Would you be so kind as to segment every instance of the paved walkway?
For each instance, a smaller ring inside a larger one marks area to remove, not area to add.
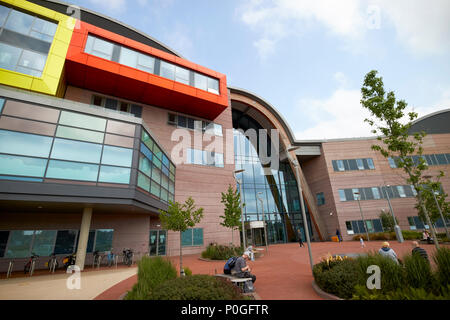
[[[137,266],[112,269],[106,268],[94,271],[88,270],[80,273],[80,289],[68,289],[66,283],[71,275],[65,273],[47,274],[38,273],[32,277],[26,277],[17,275],[13,278],[0,280],[0,300],[92,300],[101,293],[119,283],[124,279],[128,279],[137,272]]]
[[[256,293],[264,300],[317,300],[321,299],[313,289],[312,285],[313,278],[309,263],[309,258],[307,246],[300,248],[297,242],[286,244],[270,245],[268,253],[264,251],[264,256],[249,263],[252,271],[257,277],[255,284]],[[328,254],[367,253],[374,250],[378,251],[381,246],[382,241],[365,241],[366,247],[361,249],[359,241],[349,241],[341,243],[327,242],[311,243],[314,264],[320,262],[321,258]],[[224,262],[212,262],[199,260],[199,254],[183,256],[183,265],[188,267],[196,274],[209,274],[222,273]],[[95,298],[101,300],[114,300],[119,299],[137,282],[137,274],[107,290]],[[412,248],[410,240],[401,244],[395,241],[390,241],[391,246],[396,252],[400,258],[404,255],[410,253]],[[435,249],[433,245],[425,245],[421,245],[431,257]],[[171,261],[178,267],[180,257],[170,257]]]

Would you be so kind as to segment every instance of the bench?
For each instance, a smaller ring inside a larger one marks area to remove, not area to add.
[[[244,290],[244,283],[248,281],[252,281],[252,278],[240,278],[232,275],[222,274],[216,274],[213,276],[224,278],[229,280],[235,285],[242,289],[243,292]]]

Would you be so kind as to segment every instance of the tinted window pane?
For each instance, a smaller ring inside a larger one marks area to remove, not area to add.
[[[160,196],[160,188],[159,184],[158,184],[153,181],[151,181],[151,187],[150,191],[151,193],[159,198]]]
[[[161,171],[154,166],[152,172],[152,179],[156,181],[159,185],[160,184],[161,178]]]
[[[181,233],[181,238],[182,246],[191,246],[192,244],[192,229],[187,229],[187,230]]]
[[[0,130],[0,152],[13,154],[34,156],[39,157],[48,157],[51,145],[52,138],[43,136],[35,135],[31,134],[21,133],[10,131]]]
[[[87,247],[86,252],[89,253],[93,252],[95,236],[95,230],[90,230],[89,233]]]
[[[137,69],[151,73],[154,73],[154,66],[155,60],[154,58],[143,54],[139,54],[138,57],[138,62]]]
[[[174,80],[175,76],[175,65],[162,61],[161,60],[160,72],[160,76],[164,77],[168,79]]]
[[[104,182],[117,183],[128,184],[130,179],[130,177],[131,169],[127,168],[117,167],[105,166],[101,166],[100,170],[99,181]]]
[[[16,66],[20,57],[20,55],[22,51],[22,49],[2,43],[0,43],[0,68],[6,69],[14,71],[16,70]]]
[[[95,231],[97,232],[96,237],[95,250],[100,252],[111,251],[112,247],[113,233],[114,231],[111,229],[100,229]]]
[[[57,28],[57,24],[38,18],[36,18],[34,23],[32,29],[37,32],[53,37],[55,33]]]
[[[369,169],[375,169],[373,161],[371,158],[367,158],[369,159],[366,159],[369,167]]]
[[[71,254],[75,252],[75,242],[77,235],[77,231],[75,230],[58,230],[57,235],[54,252],[56,255],[61,254]]]
[[[445,154],[437,154],[435,155],[437,160],[437,161],[439,165],[443,165],[447,164],[447,163],[446,159]]]
[[[56,230],[36,230],[35,233],[35,239],[34,237],[32,252],[40,256],[50,256],[53,252],[55,239],[57,232]]]
[[[138,173],[138,186],[143,189],[149,192],[150,190],[150,179],[143,174],[142,173]]]
[[[14,10],[12,10],[6,23],[5,28],[20,33],[27,35],[28,35],[34,20],[34,17],[30,15]]]
[[[10,239],[8,245],[7,252],[5,256],[8,258],[25,258],[30,256],[30,252],[34,231],[30,230],[25,231],[21,230],[15,230],[11,232]]]
[[[194,246],[198,246],[203,245],[203,229],[201,228],[197,228],[193,229],[193,244]]]
[[[141,151],[148,159],[152,161],[153,159],[153,154],[145,145],[141,143],[141,147],[140,149]]]
[[[345,192],[345,196],[347,200],[347,201],[354,200],[354,196],[352,190],[353,189],[345,189],[344,192]]]
[[[161,197],[160,195],[161,200],[166,201],[167,203],[168,199],[168,194],[167,190],[166,190],[162,188],[161,189]]]
[[[5,22],[8,15],[11,9],[7,7],[0,5],[0,27],[3,26],[4,22]]]
[[[364,170],[365,169],[364,167],[363,160],[361,159],[356,159],[357,168],[360,170]]]
[[[132,160],[133,150],[124,148],[108,146],[104,146],[103,154],[102,159],[102,164],[107,164],[121,166],[125,166],[130,167],[132,162]]]
[[[111,60],[114,46],[114,44],[110,42],[89,35],[88,38],[86,45],[85,52],[106,59]]]
[[[62,126],[58,126],[56,133],[56,137],[66,138],[91,142],[99,143],[103,143],[104,135],[104,133],[87,130],[83,129],[73,128]]]
[[[195,87],[206,91],[207,89],[207,77],[203,75],[196,73],[195,72],[194,79]]]
[[[208,79],[208,91],[217,94],[219,94],[219,81],[217,79],[209,78]]]
[[[346,197],[345,192],[344,190],[338,190],[339,192],[340,201],[346,201]]]
[[[154,143],[153,152],[158,159],[161,160],[162,160],[162,152],[160,148],[155,144]]]
[[[3,257],[5,253],[6,247],[8,241],[9,235],[9,231],[0,231],[0,257]],[[1,17],[1,11],[2,7],[0,5],[0,19]],[[1,24],[1,20],[0,22]]]
[[[141,138],[144,143],[149,149],[150,150],[154,149],[153,148],[154,143],[153,140],[147,132],[143,130]]]
[[[29,69],[33,69],[39,71],[43,71],[47,57],[47,55],[42,54],[25,50],[24,50],[18,63],[18,66]]]
[[[345,170],[343,160],[337,160],[336,163],[339,171],[343,171]]]
[[[66,179],[72,180],[91,181],[96,181],[98,172],[98,165],[72,162],[64,161],[50,160],[46,176],[47,178]]]
[[[42,177],[44,174],[47,161],[46,159],[40,159],[17,156],[4,155],[0,155],[0,174],[13,175],[25,176],[38,177]]]
[[[101,131],[105,131],[106,124],[106,120],[102,118],[94,117],[76,113],[64,111],[62,111],[61,114],[59,123],[71,126]]]
[[[52,149],[51,158],[77,161],[98,163],[100,160],[102,146],[99,144],[62,139],[56,138]]]
[[[119,63],[122,64],[135,68],[136,68],[137,65],[138,53],[127,48],[123,47],[121,49]]]
[[[182,83],[189,85],[189,78],[190,78],[189,74],[189,70],[181,67],[176,66],[175,73],[175,80]]]
[[[358,170],[358,167],[355,159],[350,159],[352,160],[348,160],[349,166],[351,171],[352,170]]]
[[[375,232],[383,232],[382,224],[380,219],[374,219],[373,222]]]
[[[142,156],[140,156],[139,163],[139,170],[146,174],[146,175],[151,176],[151,163],[146,157]]]

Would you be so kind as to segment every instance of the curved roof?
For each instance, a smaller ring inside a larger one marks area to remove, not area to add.
[[[412,133],[420,131],[424,131],[428,134],[441,134],[450,133],[450,109],[445,109],[435,112],[431,113],[420,118],[414,121],[410,129],[410,133]]]
[[[80,20],[104,29],[106,29],[121,35],[150,46],[163,51],[177,56],[184,59],[184,57],[174,50],[165,44],[142,32],[122,22],[97,12],[82,7],[76,6],[81,9]],[[67,15],[69,15],[68,8],[71,4],[58,0],[28,0],[31,2],[36,4]]]

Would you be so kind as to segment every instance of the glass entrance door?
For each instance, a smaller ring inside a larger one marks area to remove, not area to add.
[[[167,231],[165,230],[150,230],[149,241],[149,252],[150,256],[159,256],[166,255],[166,241]]]

